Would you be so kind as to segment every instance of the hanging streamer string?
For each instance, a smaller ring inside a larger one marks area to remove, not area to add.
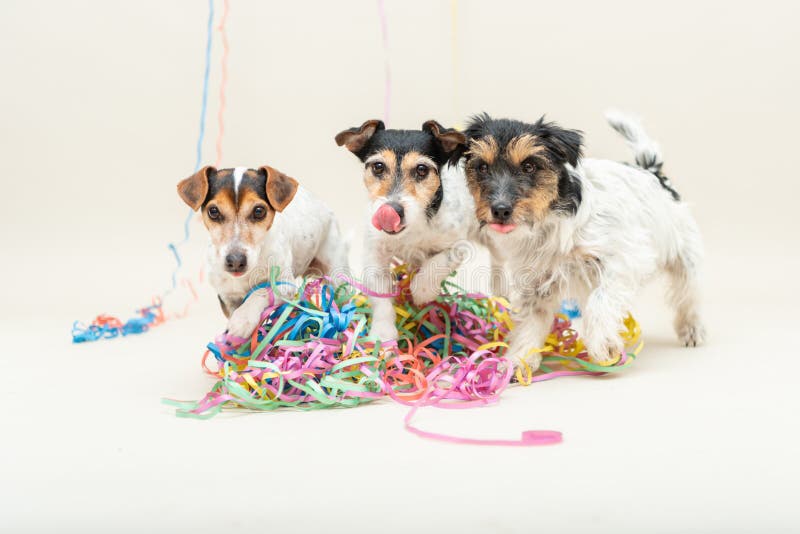
[[[176,266],[172,273],[170,287],[163,296],[154,298],[151,304],[137,311],[138,316],[124,322],[115,317],[102,314],[96,317],[89,326],[76,321],[72,327],[73,343],[85,342],[147,332],[150,328],[161,324],[167,319],[163,310],[163,299],[178,288],[178,277],[183,266],[182,258],[179,249],[190,240],[190,227],[194,214],[190,208],[183,225],[184,237],[179,243],[169,243],[168,248],[173,254]],[[200,169],[203,159],[203,146],[205,137],[211,54],[213,37],[214,0],[208,0],[209,11],[206,28],[206,39],[199,129],[196,146],[195,172]],[[195,301],[198,296],[191,280],[183,279],[183,285]],[[218,141],[218,158],[221,158],[221,132]],[[202,281],[203,275],[202,270],[197,278]],[[226,48],[225,61],[227,61],[227,42],[225,42]],[[226,0],[225,9],[226,15],[228,4]]]
[[[209,13],[207,21],[203,80],[199,129],[196,145],[196,154],[194,172],[199,170],[203,161],[203,146],[205,138],[207,109],[209,86],[211,55],[213,40],[213,24],[215,13],[214,0],[208,0]],[[176,288],[178,275],[182,267],[182,260],[178,249],[186,244],[190,237],[190,225],[195,212],[190,208],[184,222],[184,239],[176,244],[169,242],[168,246],[175,256],[176,266],[172,276],[172,291]]]
[[[226,92],[228,77],[228,65],[229,45],[227,36],[226,25],[229,9],[229,0],[224,0],[223,7],[223,12],[218,29],[221,35],[221,40],[223,48],[221,63],[221,77],[219,93],[218,124],[218,130],[216,142],[216,158],[215,167],[220,167],[222,163],[223,153],[222,147],[225,130],[225,123],[224,119],[226,108]]]
[[[453,115],[456,119],[456,129],[461,129],[460,118],[460,96],[458,79],[460,71],[458,27],[458,0],[451,0],[450,5],[451,39],[450,47],[451,49],[451,66],[452,88],[452,108]]]
[[[384,109],[383,118],[384,122],[388,127],[390,116],[391,94],[391,73],[389,55],[388,26],[384,0],[378,0],[378,7],[384,55],[384,68],[385,72],[384,95]]]
[[[481,440],[442,435],[418,429],[410,423],[418,407],[465,408],[495,403],[515,375],[514,366],[505,357],[507,335],[513,326],[506,300],[468,292],[448,281],[443,287],[443,295],[423,307],[414,306],[409,296],[412,274],[402,266],[395,270],[399,282],[395,300],[399,340],[382,344],[371,332],[371,309],[362,287],[350,282],[334,284],[329,278],[306,279],[298,289],[296,299],[281,303],[274,298],[271,288],[276,286],[277,273],[256,289],[266,289],[271,298],[251,339],[238,339],[223,333],[207,346],[202,368],[220,380],[204,398],[196,402],[166,400],[181,417],[210,418],[226,407],[255,410],[272,410],[284,407],[307,409],[351,407],[386,396],[412,408],[405,419],[406,429],[422,437],[466,444],[526,446],[560,442],[561,434],[554,431],[526,431],[519,440]],[[592,363],[567,317],[559,314],[543,349],[543,366],[534,373],[529,369],[516,371],[517,381],[523,385],[559,376],[604,374],[629,367],[640,349],[638,324],[629,317],[623,336],[629,351],[608,367]],[[217,366],[209,366],[207,360],[213,356]]]

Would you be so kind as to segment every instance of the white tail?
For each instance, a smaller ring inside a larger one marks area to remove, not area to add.
[[[663,158],[658,144],[647,135],[638,119],[630,115],[621,112],[617,110],[610,110],[606,112],[606,118],[611,127],[624,137],[627,143],[633,151],[636,164],[640,167],[649,171],[659,176],[663,163]]]

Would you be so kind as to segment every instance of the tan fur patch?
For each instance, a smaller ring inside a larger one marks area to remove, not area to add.
[[[536,184],[527,197],[518,201],[514,209],[515,217],[519,216],[528,221],[537,221],[541,220],[548,214],[552,204],[558,197],[558,174],[550,169],[544,169],[536,172]]]
[[[420,206],[427,206],[433,198],[441,184],[437,166],[428,158],[417,152],[410,152],[405,154],[401,163],[402,177],[403,182],[402,185],[406,193],[416,198]],[[419,164],[423,164],[427,166],[429,170],[427,176],[423,179],[418,178],[416,169]]]
[[[544,152],[545,148],[537,144],[537,140],[536,136],[526,134],[510,140],[506,148],[506,156],[511,164],[518,166],[523,162],[530,157],[538,154]]]
[[[478,194],[472,193],[475,200],[476,211],[476,215],[477,219],[481,222],[488,222],[492,220],[491,207],[488,200],[481,198],[479,192]]]
[[[480,159],[490,165],[496,160],[499,155],[499,147],[497,142],[491,135],[483,138],[471,140],[467,154],[470,158],[475,158]]]
[[[366,165],[364,173],[364,181],[371,198],[385,197],[391,189],[394,183],[394,177],[397,165],[396,155],[392,150],[385,149],[379,153],[381,157],[377,158],[373,157],[369,158],[370,163]],[[373,173],[372,163],[381,161],[385,165],[385,169],[381,175],[377,176]]]

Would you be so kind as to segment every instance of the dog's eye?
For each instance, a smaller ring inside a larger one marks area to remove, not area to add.
[[[430,170],[428,166],[423,164],[419,164],[416,168],[416,174],[419,179],[422,179],[428,176],[429,170]]]
[[[252,214],[252,218],[255,220],[261,220],[265,218],[266,214],[266,209],[262,206],[257,206],[253,209]]]
[[[372,165],[372,171],[374,175],[378,176],[382,175],[385,170],[385,164],[381,162],[374,162]]]
[[[213,220],[218,221],[221,219],[221,213],[217,207],[216,206],[212,206],[208,208],[207,213],[209,218]]]
[[[531,174],[535,172],[536,168],[536,166],[532,163],[527,161],[522,163],[521,168],[524,174]]]
[[[484,163],[481,163],[477,168],[479,173],[483,175],[487,174],[489,169],[488,164]]]

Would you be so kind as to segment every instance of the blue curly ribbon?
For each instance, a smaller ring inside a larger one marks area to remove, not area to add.
[[[265,327],[258,329],[257,341],[260,345],[265,339],[265,332],[283,316],[284,320],[280,330],[288,330],[287,334],[280,339],[284,341],[300,341],[309,337],[334,339],[341,333],[347,330],[355,318],[357,307],[351,302],[346,303],[340,309],[335,300],[335,291],[332,285],[324,284],[321,289],[321,301],[319,306],[301,296],[296,301],[286,302],[274,308],[263,322]],[[275,286],[286,285],[293,286],[290,282],[276,281],[273,270],[272,280],[255,285],[246,295],[244,301],[256,291],[265,289]],[[207,347],[219,362],[224,362],[221,351],[215,343],[209,343]],[[244,343],[235,352],[238,357],[250,357],[250,343]]]
[[[578,301],[575,299],[564,299],[561,304],[561,313],[569,318],[570,322],[574,320],[581,317],[581,313]]]

